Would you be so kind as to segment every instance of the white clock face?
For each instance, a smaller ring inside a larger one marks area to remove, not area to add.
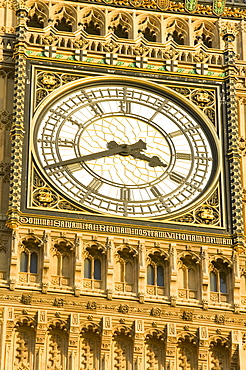
[[[35,123],[34,138],[34,145],[37,158],[50,184],[60,191],[69,199],[88,209],[101,213],[134,218],[150,218],[163,217],[186,207],[202,196],[212,179],[215,166],[216,147],[213,137],[205,127],[204,122],[199,122],[168,94],[136,83],[108,82],[104,80],[102,82],[81,86],[71,89],[49,104],[47,110],[38,116]]]

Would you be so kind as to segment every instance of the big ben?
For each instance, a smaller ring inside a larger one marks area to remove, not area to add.
[[[0,183],[1,194],[0,279],[0,370],[243,370],[246,356],[245,168],[246,144],[246,5],[240,1],[163,1],[159,0],[15,1],[1,2],[1,70],[0,119],[1,141]]]

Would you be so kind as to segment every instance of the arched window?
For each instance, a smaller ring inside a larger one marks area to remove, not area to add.
[[[19,282],[23,284],[28,283],[34,284],[37,283],[40,277],[39,275],[40,267],[40,255],[42,250],[40,247],[41,240],[32,234],[28,234],[22,241],[20,245],[19,258]]]
[[[101,280],[101,262],[100,260],[96,258],[94,261],[94,279],[97,280]]]
[[[100,251],[97,245],[93,245],[91,246],[86,248],[85,254],[84,265],[84,282],[83,284],[85,288],[94,289],[101,289],[103,284],[102,277],[102,262],[104,259],[104,252]]]
[[[116,254],[115,275],[115,288],[117,292],[134,292],[135,288],[136,276],[136,259],[133,255],[133,251],[132,253],[128,248],[124,248],[123,250],[118,251],[117,256]]]
[[[84,261],[84,278],[91,279],[91,260],[88,258],[87,257]]]
[[[163,266],[159,265],[157,267],[157,286],[159,286],[163,287],[164,285],[164,271]]]
[[[148,259],[149,264],[147,266],[147,293],[153,295],[164,295],[165,291],[165,276],[166,262],[162,256],[158,253],[156,252],[154,253],[149,255],[147,261]]]
[[[197,258],[194,257],[188,254],[186,255],[181,257],[179,263],[178,262],[179,267],[178,272],[178,280],[179,296],[180,298],[191,299],[196,299],[197,297],[198,291],[199,272],[197,262]]]
[[[154,267],[152,265],[148,265],[147,268],[147,285],[154,285]]]
[[[30,273],[35,273],[36,275],[38,268],[38,257],[37,253],[33,252],[32,254],[31,252],[30,267]]]
[[[212,301],[217,302],[215,301],[222,302],[227,302],[229,297],[229,293],[228,288],[229,277],[231,276],[231,271],[229,267],[228,268],[228,263],[224,263],[222,259],[218,259],[218,260],[212,262],[210,266],[210,297]]]
[[[74,272],[73,268],[74,258],[73,245],[70,241],[65,238],[60,238],[55,241],[54,246],[52,249],[52,258],[50,268],[52,285],[66,286],[73,284],[73,276]]]
[[[20,258],[20,272],[28,272],[28,254],[26,252],[22,252]]]

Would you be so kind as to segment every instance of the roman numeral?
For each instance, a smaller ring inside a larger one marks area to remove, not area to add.
[[[162,196],[161,191],[160,193],[159,189],[154,186],[151,188],[150,189],[150,190],[155,197],[159,197]]]
[[[180,184],[181,183],[185,181],[185,178],[179,174],[175,172],[171,172],[173,173],[170,173],[169,177],[171,178],[169,179],[175,182]]]
[[[178,131],[175,131],[171,133],[169,133],[169,135],[171,138],[179,136],[183,134],[181,130],[176,130]]]
[[[176,156],[177,159],[187,160],[191,160],[191,154],[189,153],[177,153]]]
[[[130,189],[124,188],[123,187],[120,191],[120,199],[124,201],[129,201],[131,198]]]
[[[70,139],[66,139],[60,138],[58,140],[58,144],[59,146],[70,147],[74,147],[74,141]]]
[[[99,189],[103,184],[100,180],[96,179],[93,179],[88,186],[88,188],[94,191],[95,192],[97,192]]]

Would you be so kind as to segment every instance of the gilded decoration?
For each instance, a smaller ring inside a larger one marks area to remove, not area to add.
[[[201,89],[194,89],[186,87],[175,87],[169,86],[173,89],[179,93],[183,95],[188,99],[189,99],[202,110],[214,125],[216,124],[216,103],[215,92],[211,90]]]
[[[222,222],[220,212],[220,210],[219,189],[217,188],[214,192],[213,194],[208,200],[198,207],[190,212],[178,218],[172,220],[172,221],[179,222],[194,224],[198,224],[203,225],[201,224],[212,226],[221,226]]]
[[[49,186],[40,176],[35,169],[34,171],[33,169],[33,173],[32,196],[32,206],[37,207],[43,207],[49,209],[72,210],[76,211],[76,210],[81,212],[81,209],[72,205],[72,204],[59,195],[53,190],[49,187]]]
[[[36,78],[37,82],[36,89],[36,102],[35,106],[36,106],[51,92],[61,86],[69,82],[74,81],[82,77],[81,75],[70,74],[57,72],[56,73],[52,72],[39,71]]]

